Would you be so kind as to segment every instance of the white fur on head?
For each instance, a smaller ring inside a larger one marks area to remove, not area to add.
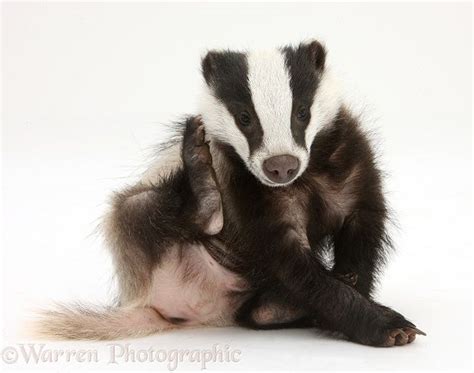
[[[213,138],[224,143],[230,144],[244,161],[247,165],[250,153],[248,141],[239,129],[232,115],[221,101],[217,99],[212,91],[212,89],[205,85],[203,94],[199,103],[201,116],[206,130],[206,137],[209,139]]]
[[[247,139],[224,104],[215,96],[213,90],[206,85],[200,103],[200,111],[206,130],[206,134],[209,139],[214,139],[231,145],[239,155],[252,173],[264,184],[271,186],[284,186],[290,184],[304,172],[309,162],[311,145],[318,131],[334,119],[341,105],[338,84],[327,69],[323,70],[311,109],[311,120],[306,129],[305,136],[306,148],[299,146],[294,139],[291,129],[291,121],[293,97],[290,82],[290,77],[283,52],[276,50],[253,52],[247,53],[248,71],[248,85],[250,90],[252,101],[263,131],[263,140],[261,146],[251,153]],[[285,184],[277,184],[268,179],[263,170],[263,162],[268,158],[284,154],[291,155],[299,159],[300,167],[298,173],[294,179]]]
[[[291,119],[293,98],[290,83],[290,77],[287,69],[284,55],[278,49],[260,52],[253,52],[248,55],[248,81],[253,103],[263,131],[263,141],[261,147],[253,153],[249,161],[249,168],[263,183],[272,186],[285,184],[276,184],[266,177],[263,171],[263,162],[270,157],[285,154],[294,156],[300,160],[300,169],[298,177],[307,166],[308,154],[296,144],[291,131]]]
[[[311,109],[311,119],[306,129],[305,136],[305,142],[309,153],[314,139],[319,130],[331,122],[335,117],[342,104],[342,99],[338,80],[333,75],[330,69],[326,67],[321,75],[319,85],[315,95]]]

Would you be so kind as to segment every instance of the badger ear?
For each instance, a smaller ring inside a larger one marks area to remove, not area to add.
[[[303,45],[306,50],[308,55],[316,69],[321,72],[325,66],[326,55],[326,51],[324,47],[321,43],[316,40],[312,41]]]
[[[206,57],[202,58],[201,65],[202,73],[207,84],[210,85],[212,81],[215,76],[217,65],[217,60],[219,56],[220,53],[216,51],[210,51],[204,56]]]

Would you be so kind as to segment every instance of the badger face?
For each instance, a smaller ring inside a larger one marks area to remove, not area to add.
[[[316,41],[297,46],[257,52],[211,51],[202,60],[202,69],[206,84],[200,111],[205,125],[207,136],[232,146],[251,172],[264,184],[271,186],[284,186],[290,184],[304,172],[308,164],[311,146],[317,132],[334,118],[340,106],[339,96],[325,66],[325,49]]]

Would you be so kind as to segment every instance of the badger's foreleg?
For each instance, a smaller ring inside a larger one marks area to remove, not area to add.
[[[236,316],[236,319],[240,325],[255,329],[278,329],[292,327],[303,327],[314,326],[315,323],[312,317],[313,313],[308,311],[305,307],[295,302],[289,294],[289,290],[281,286],[275,286],[275,282],[260,287],[258,292],[246,301],[239,309]],[[331,272],[327,274],[334,276],[337,279],[350,286],[354,286],[357,281],[357,274],[351,273],[341,275]]]
[[[335,278],[326,270],[317,257],[308,247],[302,247],[301,243],[291,235],[286,227],[281,225],[280,229],[275,229],[276,234],[268,246],[279,254],[266,256],[266,263],[261,265],[267,283],[273,283],[269,290],[278,298],[286,299],[285,304],[297,309],[304,309],[321,328],[341,332],[353,341],[374,346],[385,346],[402,345],[410,342],[415,339],[416,334],[424,334],[401,315],[387,307],[382,306],[363,296],[352,287]],[[252,317],[253,313],[248,311],[247,318]]]
[[[340,276],[352,272],[357,273],[357,279],[355,287],[360,293],[366,297],[370,297],[374,287],[374,282],[378,271],[380,270],[385,258],[386,251],[390,246],[390,241],[385,230],[385,224],[386,216],[385,209],[383,206],[377,209],[365,209],[361,208],[346,218],[340,230],[334,236],[334,259],[335,264],[333,270],[335,274]]]

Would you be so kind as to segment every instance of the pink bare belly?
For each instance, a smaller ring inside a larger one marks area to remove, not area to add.
[[[232,324],[234,314],[241,302],[243,297],[235,294],[246,289],[246,284],[244,280],[234,273],[224,268],[211,257],[204,246],[200,244],[190,244],[185,247],[176,245],[170,248],[153,272],[153,282],[151,290],[151,306],[157,310],[164,318],[174,324],[191,325],[207,324],[212,325],[227,325]]]

